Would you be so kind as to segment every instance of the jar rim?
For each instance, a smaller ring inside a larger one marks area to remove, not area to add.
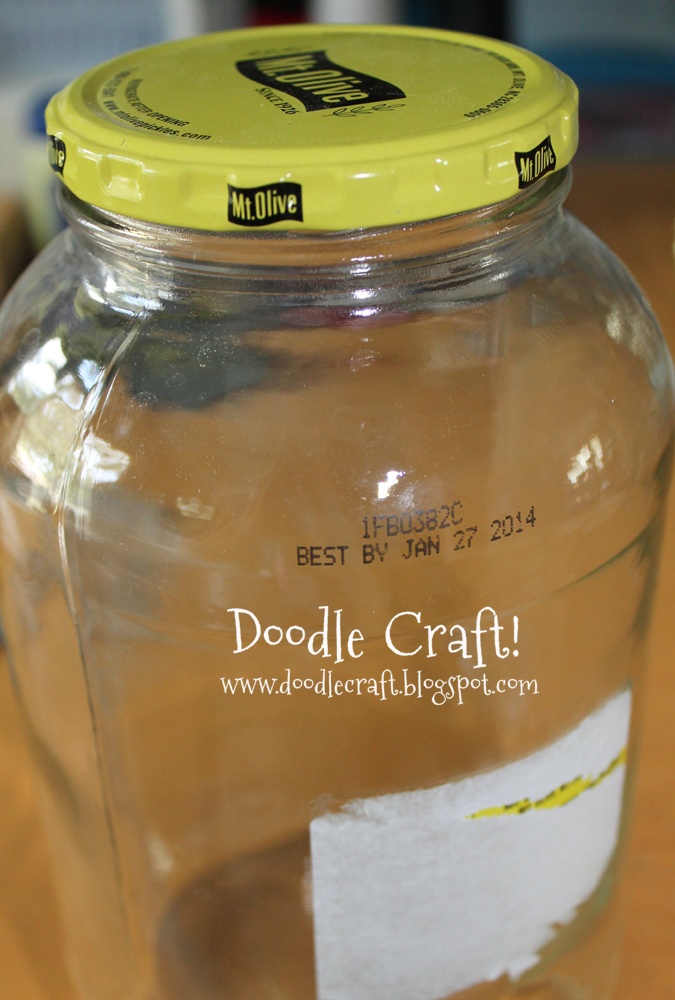
[[[81,201],[65,188],[58,193],[61,210],[71,228],[98,253],[103,249],[128,258],[136,263],[146,262],[154,267],[227,268],[266,271],[282,268],[287,272],[296,269],[306,274],[339,267],[365,274],[372,267],[397,267],[404,262],[435,258],[439,253],[449,257],[472,253],[478,248],[488,254],[517,233],[527,242],[535,230],[562,206],[572,184],[572,168],[568,167],[544,178],[540,182],[503,203],[445,217],[385,227],[331,232],[247,231],[243,233],[195,230],[140,221],[96,208]]]

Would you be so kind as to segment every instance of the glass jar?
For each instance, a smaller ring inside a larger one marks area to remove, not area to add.
[[[133,54],[88,75],[55,100],[48,119],[69,228],[52,242],[18,283],[2,311],[1,461],[2,615],[14,677],[39,769],[74,978],[83,1000],[460,1000],[599,1000],[610,995],[615,950],[613,893],[640,707],[643,657],[673,440],[672,366],[655,320],[622,264],[563,209],[574,142],[572,84],[535,57],[493,41],[422,30],[295,27],[215,36]],[[193,152],[205,139],[142,132],[186,126],[213,83],[210,55],[237,69],[237,88],[253,87],[261,120],[246,119],[250,145],[281,158],[267,122],[304,115],[317,130],[358,127],[372,145],[345,138],[342,157],[301,149],[309,174],[263,167],[260,151],[229,174],[229,195],[186,174],[189,155],[215,178],[224,147]],[[429,133],[421,111],[439,115],[439,72],[456,91],[451,49],[466,87],[464,57],[497,69],[492,102],[480,88],[469,113],[472,148],[459,122],[456,157],[444,132]],[[488,174],[458,184],[472,152],[484,163],[509,160],[510,180],[497,200]],[[167,52],[178,84],[168,105],[157,102],[152,74]],[[414,132],[418,161],[405,137],[370,135],[402,124]],[[378,77],[349,70],[372,51]],[[348,217],[344,227],[317,224],[331,213]],[[505,129],[516,120],[511,158]],[[316,178],[335,178],[328,197]]]

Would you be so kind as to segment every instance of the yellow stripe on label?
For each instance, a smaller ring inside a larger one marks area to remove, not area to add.
[[[627,749],[625,745],[621,751],[600,774],[595,777],[585,777],[579,776],[553,790],[542,798],[534,801],[528,798],[506,805],[488,807],[466,817],[466,819],[479,819],[510,814],[523,814],[532,810],[557,808],[565,805],[585,792],[597,786],[615,770],[626,762],[627,756]]]

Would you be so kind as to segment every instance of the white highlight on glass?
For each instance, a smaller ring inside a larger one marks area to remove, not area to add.
[[[393,487],[397,485],[399,478],[405,475],[404,471],[391,470],[387,473],[385,481],[378,482],[378,499],[384,499],[388,498]]]

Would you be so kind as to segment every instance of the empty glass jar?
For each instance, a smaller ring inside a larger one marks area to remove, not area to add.
[[[68,226],[23,276],[2,311],[0,423],[3,620],[15,681],[40,772],[74,978],[82,1000],[563,1000],[607,998],[614,968],[613,897],[639,713],[643,656],[674,430],[672,366],[654,318],[622,264],[563,209],[576,141],[576,92],[570,81],[537,57],[496,41],[421,29],[294,27],[208,36],[137,52],[91,71],[55,98],[47,114]]]

